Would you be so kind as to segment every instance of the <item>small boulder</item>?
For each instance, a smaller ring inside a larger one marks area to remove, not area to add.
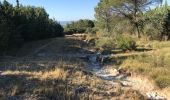
[[[146,94],[149,100],[168,100],[166,98],[160,95],[156,92],[149,92]]]

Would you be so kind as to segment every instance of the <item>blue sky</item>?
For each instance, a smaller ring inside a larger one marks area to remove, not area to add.
[[[98,3],[101,0],[19,0],[21,4],[26,5],[40,6],[45,8],[48,13],[49,13],[50,17],[50,18],[54,18],[59,21],[70,21],[82,19],[94,19],[94,12],[95,14],[94,8]],[[16,0],[8,0],[9,2],[14,4],[14,5],[16,4]],[[170,0],[166,0],[168,1],[168,4],[170,4]],[[0,0],[0,1],[4,1],[2,0]]]
[[[19,0],[21,4],[26,5],[31,5],[44,7],[49,14],[50,16],[50,18],[54,18],[59,21],[71,21],[81,19],[94,19],[94,8],[97,4],[100,1],[98,0]],[[16,4],[15,1],[17,0],[6,0],[9,1],[11,3]],[[2,1],[4,0],[0,0]]]

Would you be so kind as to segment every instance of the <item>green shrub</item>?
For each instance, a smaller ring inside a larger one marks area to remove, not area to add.
[[[95,33],[99,30],[96,28],[87,28],[86,31],[86,33],[95,34],[97,34]]]
[[[108,50],[117,49],[115,48],[119,49],[122,49],[123,51],[130,50],[135,50],[136,48],[136,42],[130,37],[125,36],[121,35],[117,36],[114,40],[114,38],[107,37],[103,37],[98,39],[95,41],[96,47],[101,49]]]
[[[125,36],[121,35],[120,35],[116,37],[116,44],[117,48],[124,50],[122,51],[131,50],[135,50],[136,48],[136,42],[130,37]]]
[[[66,34],[82,33],[88,32],[87,33],[93,32],[92,28],[95,26],[94,23],[94,21],[93,20],[81,19],[80,20],[71,22],[72,23],[68,23],[65,27],[65,30]]]
[[[105,37],[101,37],[103,38],[100,38],[95,41],[96,47],[101,49],[110,50],[115,48],[115,42],[113,38]]]

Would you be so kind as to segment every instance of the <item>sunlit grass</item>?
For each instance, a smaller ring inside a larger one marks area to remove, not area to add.
[[[44,72],[36,72],[22,71],[5,71],[1,74],[4,75],[27,75],[31,78],[37,78],[42,80],[51,79],[60,79],[65,80],[67,76],[67,72],[62,69],[58,68],[50,71]]]
[[[142,40],[137,40],[137,42],[138,46],[148,48],[156,49],[160,49],[168,47],[170,47],[170,41],[162,41],[164,42],[158,41],[142,41],[144,40],[140,41]]]
[[[35,66],[34,64],[35,69],[31,70],[29,68],[33,68],[31,66],[31,62],[28,67],[30,67],[25,69],[24,65],[26,65],[22,62],[18,62],[19,67],[10,66],[12,67],[5,67],[8,69],[3,70],[0,77],[0,87],[1,87],[0,91],[1,91],[0,95],[0,99],[2,98],[6,99],[8,97],[17,97],[18,95],[22,95],[26,93],[28,95],[37,96],[43,99],[54,99],[65,100],[69,99],[70,100],[79,99],[83,99],[84,97],[85,100],[89,98],[93,99],[94,98],[104,98],[106,97],[102,96],[103,92],[105,93],[105,91],[97,89],[100,88],[104,83],[104,81],[97,77],[91,74],[85,73],[83,70],[83,66],[85,66],[84,62],[81,62],[75,59],[76,60],[63,59],[59,59],[56,64],[49,66],[47,62],[45,63],[39,63],[38,61],[37,65],[42,65],[40,66]],[[76,87],[80,87],[78,86],[82,86],[87,88],[89,90],[82,93],[75,95],[74,91],[75,91]],[[9,64],[5,64],[5,63],[1,65],[11,65]],[[96,92],[92,93],[94,92],[92,91],[98,91]]]
[[[155,48],[159,48],[160,46],[160,49],[155,50],[155,51],[148,55],[146,54],[135,57],[131,57],[125,60],[121,65],[124,68],[133,72],[134,72],[145,75],[150,76],[160,88],[163,88],[170,87],[170,51],[170,47],[169,49],[170,43],[168,42],[158,43],[157,46],[155,46]],[[155,45],[157,44],[153,44]]]

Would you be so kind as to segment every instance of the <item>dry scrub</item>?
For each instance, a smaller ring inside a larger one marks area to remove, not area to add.
[[[136,72],[145,75],[150,76],[160,88],[163,88],[170,87],[170,51],[169,53],[170,49],[168,45],[167,46],[168,42],[165,43],[160,43],[155,46],[155,48],[158,47],[156,48],[160,47],[162,48],[161,49],[154,50],[151,54],[147,55],[148,54],[139,55],[141,56],[133,57],[129,58],[123,62],[121,66],[124,68],[133,72]],[[161,45],[164,44],[166,44],[166,46],[164,45]],[[169,44],[170,46],[170,43]]]

